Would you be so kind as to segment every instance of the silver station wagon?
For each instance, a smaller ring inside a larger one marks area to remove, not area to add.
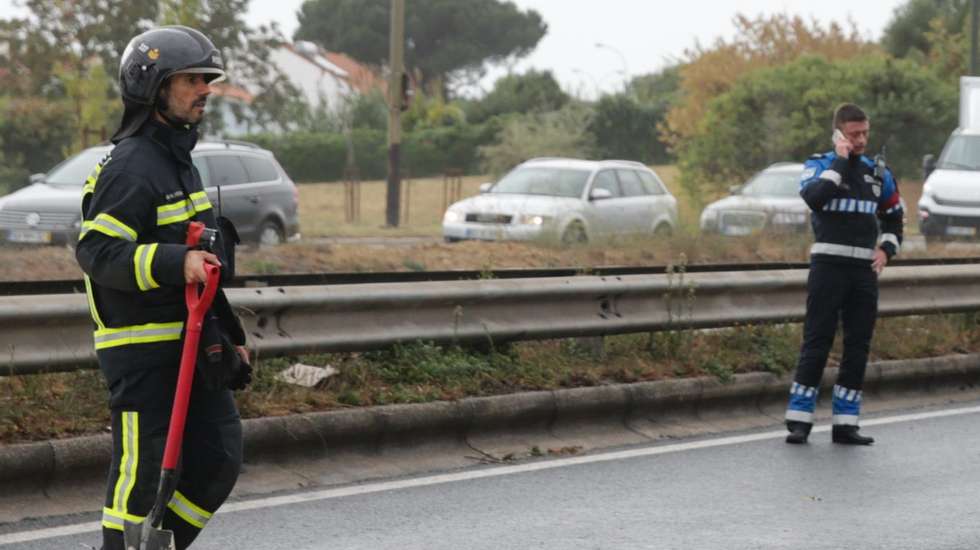
[[[702,232],[734,236],[743,236],[763,231],[786,232],[807,232],[809,225],[809,209],[799,194],[801,176],[804,168],[802,163],[778,163],[770,166],[755,175],[745,184],[733,189],[732,195],[705,206],[700,218],[700,228]]]
[[[620,235],[646,234],[667,236],[677,227],[677,202],[655,172],[639,162],[615,160],[592,161],[561,158],[538,158],[521,163],[496,183],[481,185],[481,194],[452,204],[445,212],[442,227],[445,240],[451,242],[462,240],[555,240],[567,244],[581,243]]]
[[[299,238],[298,205],[298,192],[295,185],[270,152],[248,143],[231,141],[209,142],[203,141],[192,151],[192,159],[200,174],[211,203],[233,222],[243,241],[271,245]],[[72,244],[77,241],[81,218],[80,210],[82,187],[93,168],[113,147],[108,145],[89,148],[65,160],[47,173],[32,176],[30,185],[0,198],[0,242],[30,244]]]

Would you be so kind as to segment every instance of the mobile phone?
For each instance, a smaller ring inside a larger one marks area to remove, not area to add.
[[[836,146],[837,142],[842,140],[846,140],[845,136],[839,128],[835,129],[832,135],[832,143]]]

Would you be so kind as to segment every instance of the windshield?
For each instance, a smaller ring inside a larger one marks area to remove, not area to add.
[[[741,195],[756,196],[799,197],[799,189],[800,173],[793,171],[766,171],[759,174],[743,187],[741,191]]]
[[[976,171],[980,169],[980,136],[972,136],[958,135],[951,138],[944,149],[935,168],[945,169],[966,170]]]
[[[104,157],[107,152],[105,149],[88,149],[64,161],[51,170],[46,176],[44,181],[51,185],[66,185],[82,186],[100,160]]]
[[[590,172],[585,170],[544,167],[525,167],[512,170],[491,189],[491,193],[500,193],[542,195],[569,197],[581,197]]]

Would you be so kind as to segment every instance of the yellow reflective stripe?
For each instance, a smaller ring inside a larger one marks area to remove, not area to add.
[[[153,323],[142,325],[114,328],[107,328],[96,330],[94,336],[96,350],[124,345],[179,340],[183,325],[182,321],[167,323]]]
[[[201,212],[212,208],[212,206],[205,191],[191,193],[190,197],[193,207],[196,212]]]
[[[135,241],[137,237],[136,231],[109,214],[105,213],[100,213],[90,222],[83,223],[83,233],[92,230],[98,231],[111,237],[118,238],[129,241]]]
[[[174,495],[168,504],[168,508],[188,523],[197,528],[202,529],[212,516],[212,514],[201,508],[193,503],[179,491],[175,491]]]
[[[152,263],[157,247],[157,243],[147,244],[137,246],[133,256],[134,262],[134,272],[138,287],[142,291],[146,291],[154,289],[160,286],[155,280],[152,275]]]
[[[86,290],[86,294],[91,315],[93,320],[99,329],[104,329],[105,326],[101,319],[97,309],[94,297],[94,293],[89,276],[84,274],[84,279]]]
[[[186,199],[184,200],[157,207],[157,225],[159,226],[176,223],[190,219],[195,213],[193,204]]]
[[[117,530],[123,530],[123,525],[125,521],[129,521],[133,523],[140,523],[145,520],[145,516],[139,516],[106,507],[103,508],[102,525],[105,527]]]
[[[112,509],[119,511],[124,514],[128,509],[128,500],[136,481],[136,476],[139,457],[139,426],[138,412],[129,412],[123,411],[121,419],[122,433],[121,437],[122,455],[119,465],[119,474],[113,492],[113,504]]]
[[[94,192],[95,186],[99,176],[104,167],[111,159],[111,153],[107,153],[105,157],[98,163],[88,177],[83,187],[83,195]]]

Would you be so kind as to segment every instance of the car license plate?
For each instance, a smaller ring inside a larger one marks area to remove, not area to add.
[[[754,231],[754,229],[750,227],[733,225],[727,225],[722,227],[722,234],[729,236],[743,236],[752,234]]]
[[[51,233],[46,231],[18,230],[11,230],[8,234],[8,241],[22,243],[47,243],[51,242]]]
[[[496,240],[498,235],[496,229],[484,228],[466,228],[466,238],[472,239],[491,240]]]
[[[951,226],[947,226],[946,231],[947,235],[954,236],[975,236],[977,232],[977,227]]]

